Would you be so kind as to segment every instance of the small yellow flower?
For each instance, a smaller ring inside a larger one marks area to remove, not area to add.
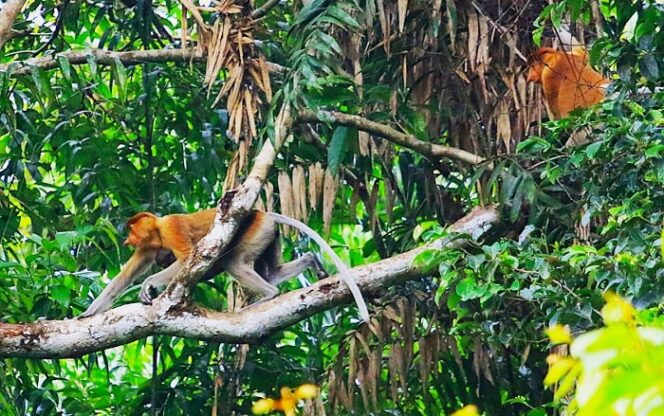
[[[479,412],[477,406],[473,405],[467,405],[453,413],[451,416],[479,416]]]
[[[572,341],[571,333],[570,332],[569,327],[558,324],[556,324],[545,330],[545,332],[553,344],[570,344]]]
[[[635,323],[636,312],[635,308],[626,300],[612,292],[608,292],[603,296],[607,302],[602,309],[601,312],[602,317],[606,325],[610,325],[622,323],[631,324]]]

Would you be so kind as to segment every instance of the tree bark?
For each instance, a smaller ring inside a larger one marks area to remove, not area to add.
[[[13,24],[24,5],[27,0],[7,0],[0,6],[0,51],[5,44],[11,37],[11,29]]]
[[[164,334],[216,342],[255,343],[265,337],[317,313],[335,306],[349,303],[352,298],[348,288],[341,280],[334,276],[319,281],[309,287],[286,293],[270,301],[250,306],[237,313],[224,313],[214,312],[188,305],[177,305],[170,296],[159,296],[151,305],[131,304],[122,306],[102,314],[82,319],[43,321],[27,324],[0,324],[0,357],[57,358],[78,357],[85,354],[124,344],[154,334]],[[351,269],[359,286],[366,294],[429,274],[423,266],[415,263],[414,259],[425,250],[461,246],[471,241],[466,238],[443,238],[424,246],[376,263]],[[500,220],[495,207],[477,208],[452,226],[450,230],[477,236]]]

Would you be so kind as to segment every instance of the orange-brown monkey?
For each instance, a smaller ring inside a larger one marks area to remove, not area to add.
[[[585,108],[600,102],[604,99],[606,87],[611,82],[589,66],[587,60],[587,54],[584,48],[576,47],[570,52],[558,51],[547,46],[539,49],[533,54],[534,58],[531,63],[527,79],[528,82],[537,82],[542,84],[545,99],[555,119],[563,118],[576,108]]]
[[[360,314],[366,322],[369,318],[365,302],[349,270],[329,246],[317,233],[301,222],[278,214],[253,210],[241,224],[227,251],[223,254],[216,271],[225,270],[247,289],[267,300],[278,294],[277,284],[298,275],[308,268],[314,268],[320,277],[326,274],[312,252],[283,265],[277,223],[289,225],[308,235],[327,253],[334,262],[341,277],[349,287],[359,308]],[[148,212],[138,213],[127,221],[129,235],[124,244],[136,247],[134,253],[119,273],[80,317],[88,317],[108,310],[114,300],[135,280],[152,266],[160,250],[167,249],[174,253],[176,261],[165,269],[148,277],[143,283],[139,296],[143,303],[150,303],[157,294],[180,270],[197,242],[207,234],[211,227],[216,213],[215,208],[189,214],[176,214],[160,217]]]

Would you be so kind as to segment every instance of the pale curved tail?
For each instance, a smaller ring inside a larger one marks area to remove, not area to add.
[[[349,288],[357,305],[361,317],[365,322],[369,322],[369,315],[367,307],[361,292],[354,279],[349,269],[338,256],[324,239],[315,231],[302,222],[283,215],[271,212],[265,212],[278,223],[294,227],[314,240],[318,244],[322,251],[326,253],[333,261],[337,269],[340,276]]]

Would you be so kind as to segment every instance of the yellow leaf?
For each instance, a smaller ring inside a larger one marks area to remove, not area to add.
[[[294,394],[297,398],[302,400],[307,399],[311,399],[317,396],[319,391],[317,386],[313,384],[303,384],[296,389]]]
[[[573,341],[570,332],[569,327],[558,324],[552,326],[545,330],[545,332],[553,344],[569,344]]]
[[[546,358],[550,363],[549,370],[544,380],[544,384],[548,386],[553,384],[559,381],[563,376],[569,372],[576,362],[577,361],[570,357],[559,357],[561,358],[552,359]]]
[[[479,416],[479,412],[477,406],[473,405],[467,405],[453,413],[451,416]]]
[[[610,325],[622,323],[631,324],[635,323],[636,310],[629,302],[612,292],[608,292],[603,296],[607,302],[602,309],[601,312],[602,317],[606,325]]]
[[[252,413],[259,415],[268,413],[274,409],[274,399],[263,399],[259,400],[253,404],[252,409]]]
[[[554,395],[554,401],[557,401],[564,397],[571,391],[574,386],[579,374],[581,370],[581,365],[574,365],[569,373],[561,380],[557,390]]]

